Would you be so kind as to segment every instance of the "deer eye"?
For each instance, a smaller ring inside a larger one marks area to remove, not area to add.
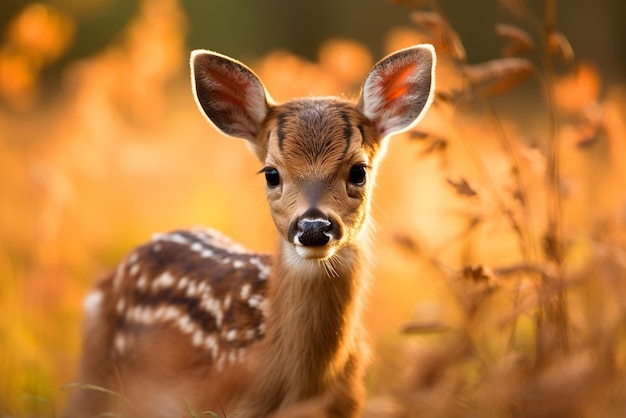
[[[366,181],[366,166],[362,165],[355,165],[350,169],[349,176],[349,182],[355,185],[360,186],[364,185]]]
[[[272,188],[276,187],[280,185],[280,176],[277,169],[276,169],[272,167],[266,167],[261,171],[263,171],[265,175],[266,181],[268,187]]]

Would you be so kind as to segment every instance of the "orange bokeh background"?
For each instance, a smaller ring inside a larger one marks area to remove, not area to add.
[[[263,178],[255,174],[261,167],[242,142],[221,136],[208,125],[194,104],[188,79],[185,14],[177,0],[143,0],[137,13],[118,39],[94,55],[74,62],[63,71],[56,94],[47,97],[42,75],[47,65],[62,57],[76,35],[72,20],[51,6],[31,3],[14,18],[5,32],[0,57],[0,184],[0,416],[38,415],[52,417],[66,398],[60,387],[74,378],[80,345],[81,301],[98,276],[110,269],[126,252],[159,231],[200,224],[211,225],[255,251],[272,251],[275,243],[273,228],[265,202]],[[508,101],[504,100],[497,124],[488,110],[453,108],[439,101],[417,129],[443,141],[430,146],[410,133],[393,138],[376,187],[373,215],[377,226],[372,274],[375,279],[366,317],[376,358],[367,383],[373,395],[397,385],[405,370],[406,351],[415,341],[400,333],[406,323],[413,321],[454,326],[464,319],[450,286],[436,269],[456,271],[467,265],[500,266],[524,262],[517,233],[511,229],[497,202],[504,202],[529,232],[529,249],[541,260],[541,237],[546,224],[546,144],[541,140],[549,126],[545,105],[536,105],[541,89],[533,78]],[[615,251],[622,265],[615,279],[626,280],[626,124],[626,86],[602,86],[602,77],[592,63],[575,63],[554,82],[554,105],[566,120],[559,132],[563,201],[563,231],[569,245],[565,263],[569,272],[584,271],[601,251]],[[313,94],[355,97],[364,76],[377,58],[366,46],[352,40],[332,39],[320,46],[317,61],[309,61],[284,50],[276,50],[248,63],[258,74],[276,100]],[[504,130],[518,160],[529,205],[524,212],[514,201],[515,183],[509,174],[512,164],[499,139]],[[386,52],[432,39],[414,26],[393,29],[385,38]],[[463,83],[456,67],[442,58],[438,73],[440,91],[452,91]],[[462,178],[477,195],[467,196],[454,187]],[[474,219],[480,219],[479,227],[467,229]]]

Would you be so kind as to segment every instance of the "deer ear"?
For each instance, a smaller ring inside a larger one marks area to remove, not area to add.
[[[247,67],[243,64],[226,56],[214,52],[203,50],[194,50],[191,55],[191,70],[193,89],[197,103],[211,123],[222,132],[227,135],[248,140],[255,146],[257,135],[269,109],[271,99],[259,78]]]
[[[391,134],[407,130],[414,126],[423,116],[433,100],[435,81],[435,69],[436,55],[433,47],[427,44],[410,47],[396,52],[388,56],[377,63],[368,75],[362,88],[361,97],[357,106],[374,124],[381,139]]]

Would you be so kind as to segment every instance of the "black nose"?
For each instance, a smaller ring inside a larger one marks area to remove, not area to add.
[[[301,244],[305,246],[322,246],[327,244],[330,239],[330,232],[332,228],[332,224],[328,219],[319,219],[321,218],[311,219],[306,218],[301,220],[297,223],[297,229],[296,236]]]

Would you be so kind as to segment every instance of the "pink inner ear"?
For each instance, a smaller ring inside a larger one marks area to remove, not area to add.
[[[215,93],[215,97],[222,103],[227,103],[229,110],[233,111],[239,108],[243,108],[246,104],[242,97],[234,95],[229,91],[220,91]]]
[[[384,96],[386,102],[390,102],[404,95],[409,91],[409,87],[407,80],[414,72],[414,66],[409,66],[402,70],[398,72],[394,77],[390,77],[389,83],[384,87]]]
[[[246,106],[245,98],[250,82],[245,77],[235,80],[231,77],[229,77],[218,71],[212,71],[214,69],[210,69],[211,71],[207,71],[209,78],[213,80],[214,85],[220,87],[220,89],[214,93],[218,94],[221,101],[228,101],[228,102],[242,108]]]

